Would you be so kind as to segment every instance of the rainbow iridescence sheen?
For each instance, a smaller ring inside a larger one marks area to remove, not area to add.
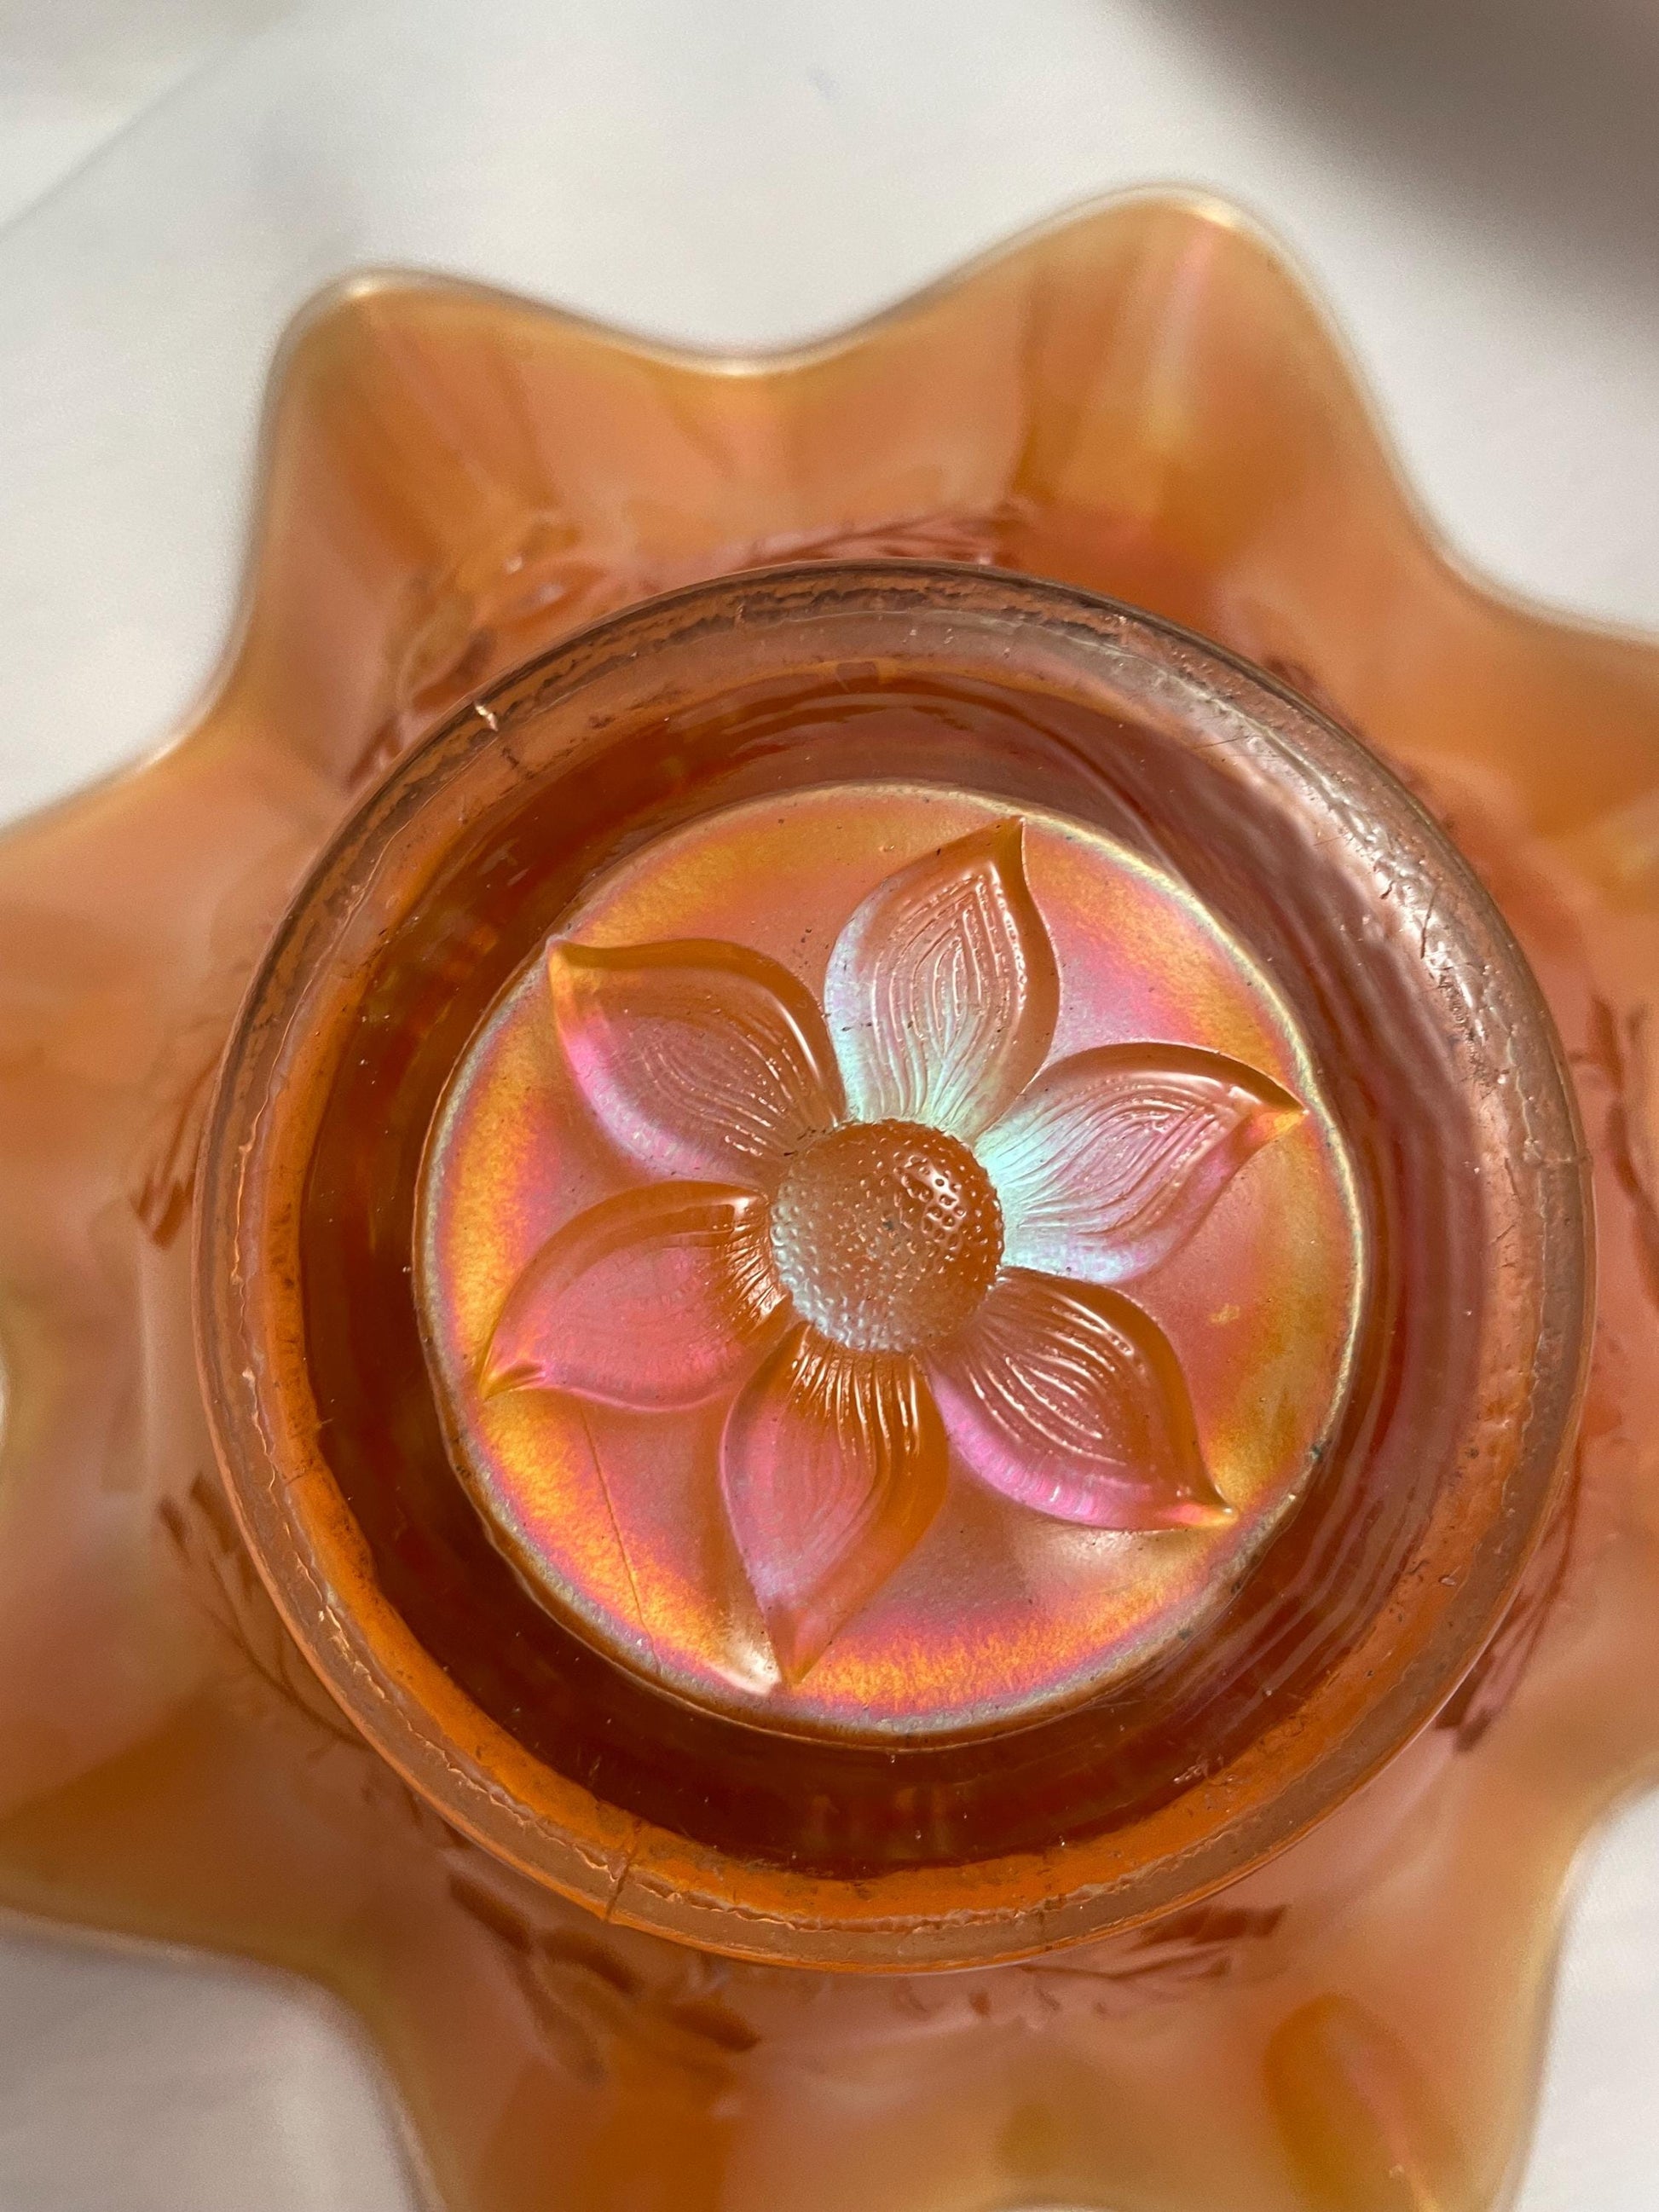
[[[643,849],[600,882],[479,1033],[451,1088],[425,1171],[421,1290],[431,1355],[477,1503],[537,1586],[619,1656],[706,1702],[822,1727],[933,1733],[1021,1718],[1138,1666],[1212,1606],[1302,1493],[1341,1396],[1361,1267],[1344,1160],[1296,1035],[1267,982],[1174,880],[1078,824],[903,787],[854,786],[728,811]]]

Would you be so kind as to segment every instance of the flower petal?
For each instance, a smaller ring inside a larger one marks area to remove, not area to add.
[[[841,1118],[842,1096],[839,1073],[818,1008],[805,988],[776,962],[741,946],[716,941],[687,940],[612,950],[556,941],[549,949],[548,968],[556,1017],[570,1066],[590,1107],[617,1145],[659,1176],[774,1181],[789,1155]]]
[[[1098,1528],[1142,1530],[1215,1524],[1232,1515],[1204,1468],[1188,1393],[1175,1352],[1151,1317],[1119,1292],[1012,1271],[1001,1278],[975,1318],[951,1344],[929,1359],[929,1373],[951,1440],[974,1473],[999,1493],[1047,1515]]]
[[[1022,823],[1012,817],[946,846],[888,878],[854,912],[835,945],[826,981],[825,1005],[855,1120],[920,1120],[969,1141],[993,1122],[1041,1066],[1052,1041],[1060,997],[1055,959],[1047,929],[1024,878]]]
[[[932,1522],[944,1493],[948,1455],[937,1411],[915,1363],[906,1356],[848,1351],[804,1327],[786,1338],[746,1386],[728,1417],[722,1445],[722,1484],[732,1529],[785,1680],[796,1682],[809,1671],[839,1630],[907,1556]]]
[[[1222,1055],[1177,1046],[1134,1046],[1100,1048],[1066,1060],[1042,1075],[975,1148],[1003,1207],[1007,1264],[1107,1284],[1132,1279],[1158,1265],[1189,1238],[1226,1185],[1253,1153],[1301,1116],[1299,1103],[1267,1076]]]
[[[528,1388],[559,1389],[611,1405],[649,1411],[690,1406],[732,1386],[755,1361],[778,1318],[783,1295],[772,1267],[767,1201],[757,1193],[708,1184],[670,1183],[626,1192],[601,1202],[570,1221],[545,1244],[513,1287],[491,1340],[483,1380],[486,1392]]]

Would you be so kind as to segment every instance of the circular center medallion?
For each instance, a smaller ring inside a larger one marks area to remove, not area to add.
[[[545,1602],[611,1655],[698,1702],[797,1729],[916,1738],[1006,1726],[1079,1698],[1145,1664],[1222,1603],[1315,1477],[1346,1387],[1364,1260],[1347,1164],[1302,1041],[1270,981],[1177,880],[1097,832],[1051,815],[907,786],[842,785],[713,814],[635,853],[593,884],[488,1018],[451,1079],[422,1170],[418,1286],[428,1352],[462,1476],[497,1541]]]
[[[910,1121],[843,1126],[811,1146],[786,1171],[771,1208],[772,1247],[781,1281],[802,1316],[836,1344],[860,1351],[914,1351],[949,1336],[974,1313],[996,1277],[1004,1243],[1000,1209],[988,1175],[963,1143],[942,1131]]]

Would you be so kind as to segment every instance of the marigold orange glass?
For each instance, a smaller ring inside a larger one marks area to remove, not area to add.
[[[1321,327],[1269,252],[1220,210],[1140,200],[1062,225],[876,326],[793,361],[686,362],[461,287],[371,285],[336,298],[297,334],[278,380],[261,553],[239,655],[201,726],[129,781],[12,834],[0,860],[10,1523],[0,1551],[0,1874],[25,1908],[243,1949],[328,1979],[372,2021],[456,2211],[977,2212],[1060,2203],[1183,2212],[1486,2212],[1515,2167],[1564,1866],[1594,1814],[1653,1767],[1651,1460],[1653,815],[1659,654],[1499,605],[1425,541]]]

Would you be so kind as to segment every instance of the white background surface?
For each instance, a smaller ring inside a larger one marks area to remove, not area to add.
[[[1031,220],[1124,184],[1204,185],[1251,206],[1303,258],[1354,342],[1418,484],[1458,547],[1505,582],[1587,613],[1659,629],[1659,8],[1646,0],[7,0],[0,3],[0,816],[54,797],[163,738],[210,678],[236,586],[263,372],[281,326],[323,282],[363,264],[404,264],[476,276],[668,337],[741,348],[792,340],[860,316]],[[408,2198],[393,2120],[371,2060],[328,2006],[264,1977],[21,1936],[0,1942],[0,2212],[399,2212]],[[1523,2212],[1651,2212],[1659,2200],[1659,1807],[1632,1812],[1597,1850],[1569,1943],[1559,2033]]]

